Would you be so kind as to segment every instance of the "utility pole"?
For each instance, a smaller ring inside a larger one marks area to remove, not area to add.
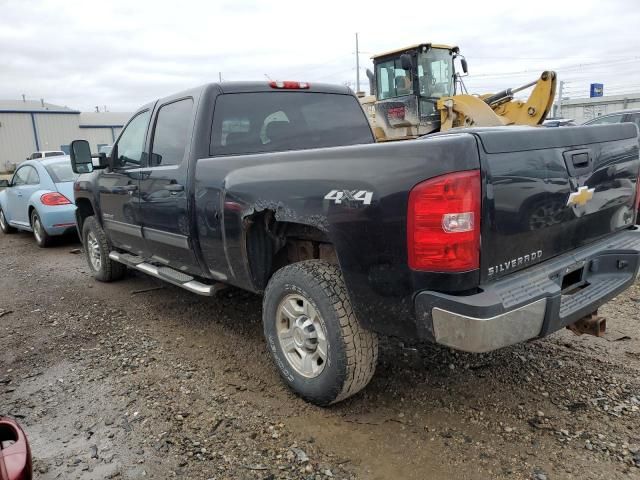
[[[355,35],[356,49],[356,93],[360,91],[360,79],[359,58],[359,52],[358,34],[356,31]]]
[[[556,117],[561,118],[562,118],[562,107],[563,93],[564,81],[560,81],[559,84],[558,103],[558,107]]]
[[[222,72],[219,72],[219,82],[222,82]]]

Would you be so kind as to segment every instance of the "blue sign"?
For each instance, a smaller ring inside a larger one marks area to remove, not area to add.
[[[590,85],[590,96],[591,98],[596,97],[602,97],[603,95],[603,84],[601,83],[593,83],[591,84]]]

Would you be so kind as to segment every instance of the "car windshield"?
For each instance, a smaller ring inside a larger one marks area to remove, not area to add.
[[[66,160],[49,163],[45,166],[45,168],[55,183],[69,182],[73,182],[77,179],[78,175],[73,172],[70,161],[67,158]]]
[[[431,98],[439,98],[452,95],[453,91],[453,77],[452,66],[453,58],[449,50],[441,48],[432,48],[427,51],[418,55],[418,74],[420,95]]]

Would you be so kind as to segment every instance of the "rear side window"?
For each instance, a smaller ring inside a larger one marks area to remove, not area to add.
[[[69,182],[75,181],[75,179],[79,176],[72,171],[72,170],[70,161],[57,161],[54,163],[49,163],[45,168],[51,177],[54,183]]]
[[[65,153],[61,151],[54,151],[52,152],[47,152],[43,155],[46,157],[50,157],[59,156],[65,155]]]
[[[28,167],[29,173],[28,172],[27,183],[29,185],[37,185],[41,182],[40,181],[39,175],[35,168],[32,167]]]
[[[192,112],[193,108],[193,100],[189,98],[171,103],[163,106],[159,109],[155,126],[149,166],[159,166],[176,165],[181,163],[185,154],[188,140],[188,134],[190,130],[190,124],[193,120]]]
[[[215,155],[231,155],[283,151],[370,143],[374,141],[368,122],[356,98],[348,95],[291,91],[289,92],[269,92],[226,94],[218,97],[215,106],[211,146],[211,152]]]

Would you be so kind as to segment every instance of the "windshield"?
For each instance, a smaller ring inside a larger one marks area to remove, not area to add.
[[[58,161],[46,164],[45,168],[51,177],[54,183],[71,182],[75,181],[78,175],[73,172],[70,161],[67,158],[63,161]]]
[[[426,52],[418,54],[418,71],[420,95],[426,97],[438,99],[442,97],[452,96],[454,83],[452,66],[453,58],[449,50],[440,48],[432,48]]]

